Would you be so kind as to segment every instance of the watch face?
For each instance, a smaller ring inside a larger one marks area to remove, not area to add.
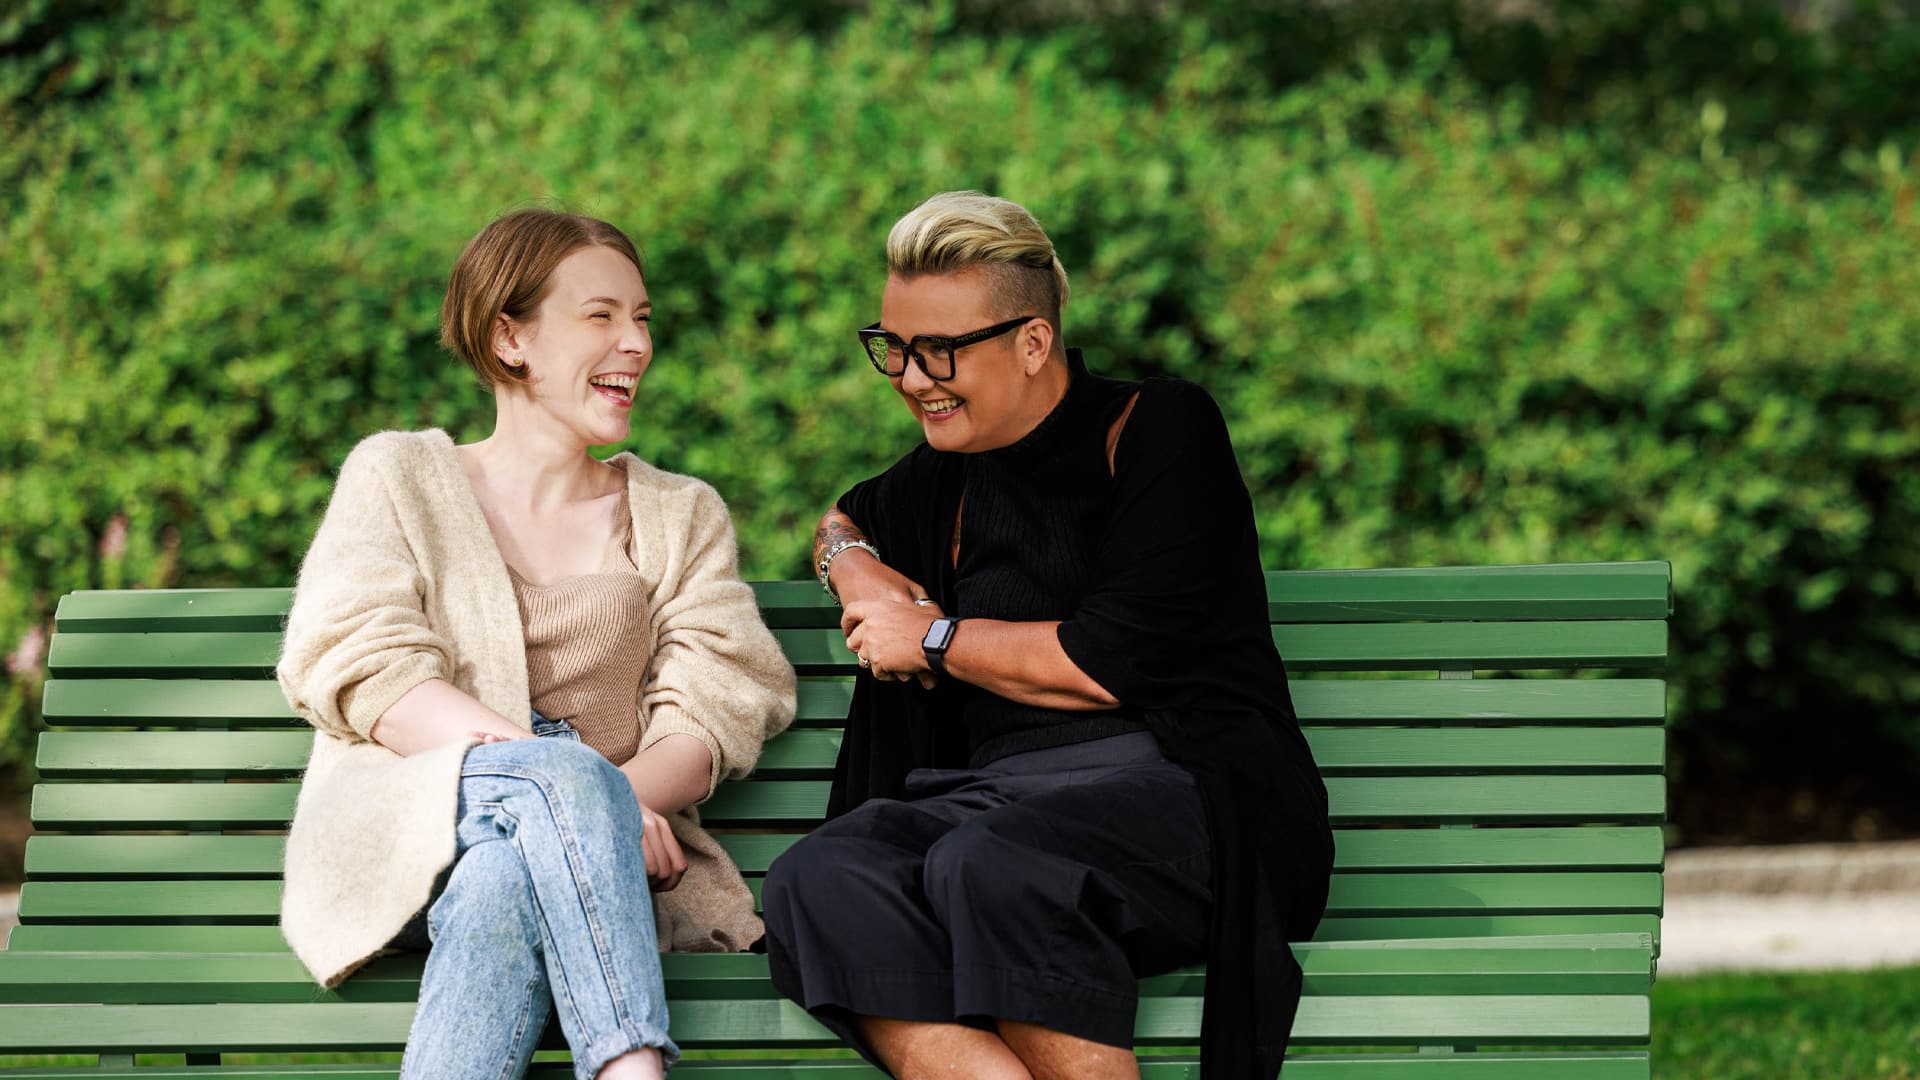
[[[945,649],[952,636],[954,627],[954,620],[947,618],[938,618],[931,624],[923,640],[923,648],[938,651]]]

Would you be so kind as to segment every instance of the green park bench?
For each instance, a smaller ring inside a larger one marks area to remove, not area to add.
[[[1271,573],[1267,579],[1274,634],[1294,676],[1293,696],[1328,785],[1339,850],[1329,906],[1316,940],[1296,946],[1307,976],[1287,1075],[1297,1080],[1646,1079],[1650,1072],[1650,993],[1662,905],[1664,664],[1672,586],[1665,562]],[[76,592],[61,599],[51,651],[19,925],[0,959],[0,1073],[76,1077],[392,1078],[413,1010],[422,958],[406,954],[376,961],[332,993],[317,990],[283,944],[276,927],[284,830],[312,739],[272,681],[287,589]],[[836,630],[837,611],[812,582],[756,585],[763,611],[801,676],[798,722],[769,745],[753,778],[723,786],[702,812],[755,885],[775,856],[821,818],[850,689],[851,659]],[[863,1062],[822,1052],[835,1044],[804,1012],[774,995],[759,955],[668,955],[664,958],[674,1036],[691,1053],[678,1073],[758,1080],[873,1076]],[[1193,1077],[1205,972],[1197,967],[1143,981],[1136,1036],[1149,1080]],[[535,1076],[565,1076],[564,1045],[552,1030]],[[43,1065],[14,1055],[79,1055],[80,1065]]]

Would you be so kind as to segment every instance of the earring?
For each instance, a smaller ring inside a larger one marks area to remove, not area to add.
[[[511,367],[517,368],[522,366],[526,363],[523,356],[514,356],[505,361]]]

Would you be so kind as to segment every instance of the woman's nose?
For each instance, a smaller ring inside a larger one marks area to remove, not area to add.
[[[643,356],[649,355],[651,351],[651,340],[649,330],[638,324],[634,324],[623,336],[619,346],[623,352]]]
[[[934,382],[927,374],[919,361],[909,356],[905,364],[905,369],[900,377],[902,388],[909,392],[916,392],[932,388]]]

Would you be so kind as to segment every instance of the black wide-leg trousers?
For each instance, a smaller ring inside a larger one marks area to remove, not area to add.
[[[1026,1022],[1113,1046],[1132,1047],[1138,978],[1204,960],[1209,918],[1210,847],[1204,812],[1192,775],[1163,759],[1151,734],[1140,732],[1002,758],[977,770],[917,770],[909,776],[906,800],[874,799],[809,834],[772,864],[762,894],[774,986],[874,1061],[850,1022],[861,1015],[992,1027],[996,1019]]]

